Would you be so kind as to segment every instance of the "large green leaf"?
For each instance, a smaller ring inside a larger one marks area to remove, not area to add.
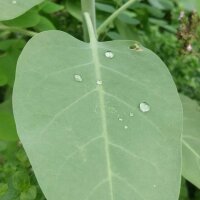
[[[187,97],[182,95],[181,98],[183,104],[184,114],[184,122],[183,143],[183,163],[182,170],[183,176],[199,188],[200,188],[200,123],[199,125],[200,119],[200,108],[198,104],[193,100]]]
[[[36,5],[37,5],[44,1],[45,0],[0,0],[0,21],[8,20],[13,19],[23,14],[30,9]]]
[[[160,59],[149,50],[137,45],[132,41],[114,41],[102,43],[98,42],[84,43],[63,32],[57,31],[49,31],[38,34],[30,40],[21,55],[18,62],[16,80],[14,88],[14,113],[20,138],[26,150],[40,185],[48,200],[81,200],[87,200],[91,199],[100,200],[125,200],[129,199],[146,200],[178,200],[181,176],[181,142],[182,120],[182,107],[173,81],[166,67]]]

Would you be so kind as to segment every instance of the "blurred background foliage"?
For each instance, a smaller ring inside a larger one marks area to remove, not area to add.
[[[12,20],[4,21],[0,23],[0,200],[43,200],[45,199],[38,185],[28,160],[21,144],[17,136],[12,111],[12,107],[11,98],[17,60],[23,48],[27,42],[35,33],[48,30],[61,30],[69,33],[82,40],[83,38],[81,9],[80,0],[56,0],[54,1],[46,0],[41,4],[34,7],[24,14]],[[131,6],[125,11],[109,26],[105,32],[100,34],[100,41],[116,39],[126,39],[137,40],[160,56],[167,65],[173,77],[179,92],[184,94],[200,102],[200,41],[200,0],[141,0]],[[96,4],[97,16],[97,26],[99,26],[105,19],[125,2],[124,0],[97,0]],[[183,179],[180,200],[200,200],[200,192],[194,185]]]

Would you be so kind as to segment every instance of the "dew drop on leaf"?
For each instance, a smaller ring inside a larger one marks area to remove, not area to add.
[[[124,129],[128,129],[128,126],[126,125],[125,124]]]
[[[129,115],[131,116],[129,117],[131,117],[135,116],[134,115],[131,111]]]
[[[123,121],[123,119],[121,118],[117,119],[120,121]]]
[[[113,52],[109,51],[108,50],[105,54],[106,57],[112,59],[114,56]]]
[[[98,84],[96,85],[102,85],[102,81],[100,80],[99,79],[96,83]]]
[[[14,0],[12,2],[12,4],[16,4],[17,2],[18,1]]]
[[[77,74],[75,75],[74,76],[75,81],[80,82],[82,82],[83,81],[81,76]]]
[[[139,46],[140,45],[136,43],[132,45],[129,47],[131,50],[139,51],[143,51],[143,49]]]
[[[141,104],[140,102],[139,108],[141,112],[149,112],[150,110],[150,105],[148,103],[144,102],[142,102]]]

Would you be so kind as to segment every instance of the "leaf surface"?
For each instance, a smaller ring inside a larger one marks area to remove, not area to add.
[[[200,108],[196,101],[192,100],[189,98],[185,96],[181,95],[181,99],[183,104],[184,116],[184,121],[183,142],[183,161],[182,172],[183,176],[199,188],[200,188],[200,123],[199,125],[200,119]]]
[[[35,6],[39,4],[45,0],[0,0],[0,21],[8,20],[13,19],[23,14],[30,9]]]
[[[48,31],[37,35],[30,40],[19,58],[14,89],[14,113],[20,138],[25,148],[41,187],[48,200],[60,199],[81,200],[125,200],[129,199],[146,200],[178,200],[181,176],[181,151],[182,107],[173,81],[166,67],[160,59],[149,50],[141,46],[138,50],[128,48],[136,43],[132,41],[93,42],[89,43],[82,42],[65,33],[58,31]],[[150,112],[143,112],[138,108],[145,103],[145,107]]]

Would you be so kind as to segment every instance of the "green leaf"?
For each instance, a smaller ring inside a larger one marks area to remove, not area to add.
[[[188,200],[188,192],[185,179],[183,178],[182,177],[181,189],[180,193],[179,200]]]
[[[7,79],[7,83],[11,86],[13,86],[14,78],[15,74],[15,70],[18,57],[21,51],[25,44],[25,41],[21,39],[10,39],[12,40],[8,40],[5,42],[2,41],[2,43],[0,41],[0,45],[2,44],[2,50],[6,50],[6,52],[1,56],[0,57],[0,71],[1,71],[6,75]]]
[[[40,17],[40,22],[34,27],[37,31],[42,32],[43,31],[52,30],[56,29],[54,25],[48,18],[41,16]]]
[[[183,176],[199,188],[200,188],[200,137],[199,132],[200,134],[200,123],[199,125],[200,117],[200,108],[197,103],[197,102],[185,96],[181,95],[181,99],[183,104],[184,114],[184,122],[183,143],[183,161],[182,172]]]
[[[8,76],[7,78],[6,74],[2,68],[0,68],[0,87],[6,85],[8,82]]]
[[[29,188],[30,184],[30,178],[26,172],[22,171],[17,171],[13,176],[13,184],[14,188],[20,191],[28,190],[26,189]]]
[[[0,140],[9,141],[14,141],[18,140],[16,129],[15,123],[12,111],[11,102],[9,101],[7,101],[2,104],[0,104],[0,136]]]
[[[23,14],[33,7],[39,4],[45,0],[26,0],[28,1],[20,0],[0,0],[0,21],[3,21],[13,19]]]
[[[95,5],[97,10],[98,10],[109,13],[113,13],[115,10],[115,9],[112,5],[100,3],[98,3],[96,1]]]
[[[71,15],[77,19],[77,20],[82,21],[81,5],[79,0],[78,1],[76,0],[67,0],[66,2],[66,6],[67,10]]]
[[[8,185],[4,183],[0,183],[0,197],[1,197],[6,193],[8,189]]]
[[[74,200],[87,199],[103,200],[123,199],[152,200],[177,200],[179,195],[181,176],[181,142],[182,120],[182,108],[176,88],[167,68],[159,58],[149,50],[132,41],[114,41],[102,43],[98,42],[84,43],[63,32],[57,31],[49,31],[38,34],[30,40],[19,58],[13,96],[14,110],[18,133],[29,158],[43,192],[48,200],[64,200],[69,199]]]
[[[63,5],[59,5],[59,4],[53,2],[47,1],[47,3],[46,1],[42,7],[42,10],[43,12],[51,14],[52,13],[57,12],[65,8],[64,7]]]
[[[136,25],[140,24],[140,21],[129,14],[131,12],[124,12],[117,17],[123,22],[127,24]]]
[[[32,200],[36,199],[37,191],[36,187],[35,186],[31,186],[27,191],[21,193],[20,198],[20,200]]]
[[[9,26],[11,26],[25,28],[33,27],[34,26],[38,24],[40,20],[40,17],[37,10],[33,9],[20,16],[14,19],[2,22],[6,25]]]
[[[170,0],[148,0],[150,4],[156,8],[163,10],[168,10],[173,9],[174,5],[172,1]]]

